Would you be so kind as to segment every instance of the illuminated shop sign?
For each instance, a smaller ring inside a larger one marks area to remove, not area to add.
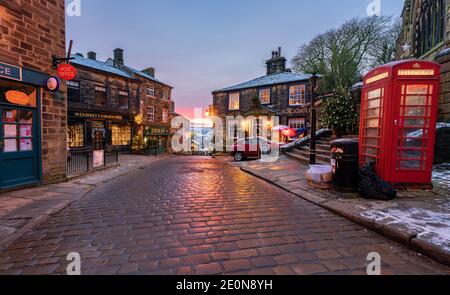
[[[408,69],[404,70],[399,70],[398,73],[399,76],[434,76],[435,74],[434,70],[419,70]]]
[[[21,81],[22,79],[22,69],[19,67],[18,67],[3,63],[0,62],[0,77]]]
[[[116,120],[123,120],[123,116],[117,115],[105,114],[93,113],[79,112],[75,112],[74,111],[73,116],[77,117],[86,118],[97,119]]]
[[[366,82],[366,84],[370,84],[384,79],[389,77],[389,73],[387,72],[385,72],[380,74],[367,79]]]
[[[148,127],[145,132],[145,135],[148,136],[155,136],[160,135],[165,136],[170,134],[170,132],[169,128],[161,127]]]

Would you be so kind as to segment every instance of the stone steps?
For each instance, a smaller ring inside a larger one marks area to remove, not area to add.
[[[331,139],[322,139],[316,142],[316,158],[317,164],[329,165],[331,161]],[[306,145],[293,150],[290,152],[286,153],[286,155],[295,159],[305,164],[309,164],[310,160],[310,146]]]

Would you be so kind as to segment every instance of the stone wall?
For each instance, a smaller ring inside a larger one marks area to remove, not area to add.
[[[135,114],[139,113],[139,92],[137,83],[133,80],[128,78],[110,74],[75,65],[78,71],[76,81],[80,82],[81,103],[69,102],[69,108],[76,108],[89,109],[98,111],[130,113]],[[95,86],[99,86],[106,87],[107,91],[107,105],[99,107],[95,103]],[[130,108],[127,110],[120,110],[118,102],[119,98],[119,91],[129,91],[129,104]]]
[[[170,127],[170,117],[172,107],[170,101],[163,99],[163,91],[167,91],[169,95],[169,98],[171,98],[171,88],[168,86],[154,82],[150,80],[143,78],[138,78],[141,84],[140,88],[141,106],[141,112],[143,115],[143,124],[148,126],[155,125],[161,125],[165,126]],[[154,111],[155,117],[153,123],[149,119],[147,110],[149,106],[154,106]],[[165,109],[169,112],[169,123],[162,123],[162,110]],[[151,86],[152,84],[155,90],[155,97],[147,96],[147,88]]]
[[[439,55],[436,61],[442,66],[441,71],[441,90],[439,98],[438,121],[441,122],[450,122],[450,49],[443,52],[443,54]]]
[[[290,84],[282,84],[270,86],[271,90],[271,103],[267,107],[275,111],[274,115],[279,116],[281,125],[288,125],[288,119],[294,117],[301,117],[305,116],[308,120],[309,116],[308,116],[305,109],[300,107],[291,107],[288,105],[289,89]],[[254,106],[253,100],[255,97],[259,99],[259,88],[251,88],[235,92],[240,92],[240,110],[236,111],[230,111],[229,108],[228,101],[229,94],[234,92],[219,92],[213,93],[214,109],[216,110],[217,116],[225,120],[226,116],[245,116],[245,113],[249,112]],[[270,87],[261,87],[265,89]],[[296,83],[291,85],[298,84]]]
[[[29,0],[22,0],[18,1],[11,1],[7,4],[0,4],[0,60],[12,64],[46,73],[50,75],[56,75],[56,71],[52,67],[52,54],[61,57],[65,55],[65,11],[64,0],[39,1]],[[67,126],[66,103],[66,86],[63,82],[59,92],[53,93],[43,90],[41,95],[42,109],[42,148],[43,180],[45,184],[64,180],[66,176],[67,153],[66,148],[66,130]]]

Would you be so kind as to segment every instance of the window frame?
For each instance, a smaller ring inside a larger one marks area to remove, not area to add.
[[[145,94],[149,97],[155,98],[156,97],[156,93],[155,86],[153,84],[149,84],[151,85],[147,86],[146,91],[147,93]]]
[[[267,105],[271,104],[272,98],[271,92],[271,88],[261,88],[263,89],[259,89],[259,99],[261,104],[263,105]],[[268,95],[268,101],[263,101],[262,98],[262,93],[267,91]]]
[[[68,102],[73,102],[77,103],[81,102],[81,85],[79,81],[75,81],[71,80],[73,81],[67,81],[67,87],[68,91],[67,96]],[[76,100],[71,100],[70,97],[71,97],[69,94],[69,89],[75,89],[77,90],[73,90],[78,92],[78,99]],[[71,85],[69,84],[75,84],[76,82],[77,86]]]
[[[168,109],[163,108],[161,114],[162,112],[162,123],[165,124],[169,123],[169,113]]]
[[[147,106],[147,116],[148,122],[152,123],[155,122],[155,107],[153,106]],[[151,112],[149,111],[152,110]]]
[[[294,85],[290,85],[288,89],[288,103],[289,107],[304,106],[306,103],[306,96],[307,98],[306,89],[306,84],[296,84]],[[291,94],[293,94],[291,90],[293,88],[299,88],[299,87],[303,88],[303,93],[298,93],[296,90],[295,97]],[[291,103],[294,101],[300,101],[300,103]],[[301,95],[304,96],[299,98],[299,97],[297,96]]]
[[[292,117],[288,118],[288,126],[291,128],[295,128],[291,126],[291,119],[292,121],[295,120],[299,120],[303,121],[303,127],[304,128],[306,128],[306,123],[307,125],[306,118],[307,117]],[[302,128],[302,127],[298,127],[298,128],[295,129],[298,129]]]
[[[240,93],[238,92],[232,92],[234,93],[229,93],[228,98],[228,110],[231,111],[239,111],[240,109]],[[232,107],[232,98],[236,98],[232,96],[237,96],[237,104],[237,108]]]
[[[420,9],[420,13],[417,20],[418,24],[417,51],[418,56],[423,56],[427,54],[442,43],[445,39],[446,27],[445,28],[446,20],[446,9],[445,0],[426,0],[422,2]]]
[[[118,93],[118,105],[121,110],[129,110],[130,106],[130,92],[127,90],[120,90],[119,88]],[[126,105],[122,105],[121,103],[121,99],[122,97],[126,97],[127,102]],[[127,93],[126,94],[126,95],[123,94]]]
[[[101,107],[107,106],[107,87],[105,86],[95,85],[94,88],[94,93],[95,105]],[[97,93],[104,93],[104,104],[99,104],[98,101]]]
[[[169,101],[170,100],[170,96],[169,91],[165,90],[163,90],[162,93],[162,99],[166,101]]]

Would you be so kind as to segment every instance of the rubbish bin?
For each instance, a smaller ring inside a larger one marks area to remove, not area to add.
[[[358,185],[359,171],[359,161],[358,156],[359,152],[358,147],[358,141],[351,139],[339,139],[341,140],[336,140],[331,143],[332,156],[333,176],[333,185],[339,188],[350,189],[356,189]]]

